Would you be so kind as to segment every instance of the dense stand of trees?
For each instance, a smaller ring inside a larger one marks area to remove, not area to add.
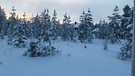
[[[25,40],[35,38],[39,40],[39,42],[37,43],[31,43],[31,47],[33,45],[37,46],[37,44],[40,45],[41,41],[43,41],[49,43],[50,46],[51,44],[51,40],[55,40],[59,38],[60,38],[64,41],[79,41],[83,43],[92,43],[92,39],[94,38],[101,39],[105,39],[104,48],[106,51],[107,49],[107,42],[109,42],[112,44],[120,43],[120,39],[126,40],[125,41],[125,45],[124,43],[122,48],[121,46],[121,51],[119,55],[119,58],[124,60],[130,58],[132,53],[131,50],[132,46],[131,45],[132,39],[132,35],[131,30],[133,27],[133,10],[130,6],[126,5],[123,9],[123,14],[121,15],[119,14],[119,10],[118,6],[115,6],[113,12],[111,16],[108,16],[109,22],[107,22],[104,20],[96,24],[93,23],[93,19],[90,8],[86,11],[88,12],[83,11],[82,15],[80,17],[80,21],[79,23],[75,22],[75,24],[73,23],[71,23],[71,19],[70,15],[65,14],[63,17],[63,22],[61,25],[60,22],[57,18],[57,13],[55,9],[52,16],[51,17],[48,9],[42,10],[44,11],[40,14],[38,14],[30,20],[27,20],[26,17],[26,13],[23,14],[23,18],[19,18],[16,14],[16,10],[13,6],[10,13],[10,17],[7,19],[4,9],[3,10],[0,6],[0,38],[3,39],[6,37],[7,41],[8,44],[17,47],[26,47]],[[32,54],[32,56],[35,55],[39,55],[37,54]]]

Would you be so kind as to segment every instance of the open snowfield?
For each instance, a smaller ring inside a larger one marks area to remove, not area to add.
[[[60,55],[43,57],[33,57],[23,56],[24,51],[28,50],[26,49],[28,48],[15,48],[7,45],[5,40],[1,41],[0,42],[0,62],[3,64],[0,64],[0,76],[130,76],[131,66],[131,62],[130,60],[126,61],[123,61],[116,58],[118,52],[122,44],[118,44],[112,45],[113,44],[108,44],[108,51],[104,51],[102,48],[103,41],[101,40],[94,39],[92,44],[88,44],[82,43],[76,42],[78,43],[71,42],[55,41],[54,40],[53,45],[62,51]],[[86,44],[87,48],[83,48]]]

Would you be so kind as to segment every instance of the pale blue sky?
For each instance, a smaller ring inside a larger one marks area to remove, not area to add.
[[[131,8],[133,5],[133,0],[1,0],[0,3],[0,5],[4,8],[5,8],[6,13],[8,16],[11,10],[12,6],[15,6],[16,10],[17,9],[16,13],[20,15],[18,16],[22,16],[23,12],[26,12],[27,17],[28,16],[32,16],[32,12],[34,15],[34,17],[37,13],[39,14],[46,8],[48,8],[50,11],[50,15],[51,17],[54,9],[56,10],[58,15],[58,19],[62,20],[63,19],[63,15],[66,13],[70,15],[71,17],[72,22],[77,21],[79,21],[79,18],[82,13],[83,9],[85,11],[87,11],[88,8],[92,9],[91,10],[92,16],[93,14],[93,19],[94,23],[100,22],[99,21],[100,19],[104,20],[103,19],[107,20],[107,16],[110,16],[112,13],[115,6],[116,5],[118,6],[120,10],[120,14],[122,14],[122,10],[124,6],[128,4]]]

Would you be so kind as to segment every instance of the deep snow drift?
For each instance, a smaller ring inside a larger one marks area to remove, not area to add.
[[[76,43],[72,42],[64,42],[60,40],[58,41],[53,41],[52,44],[58,49],[62,50],[60,55],[43,57],[31,57],[23,56],[24,51],[28,50],[26,49],[28,48],[15,48],[8,45],[7,44],[5,40],[1,41],[0,42],[0,76],[130,76],[131,66],[131,62],[130,60],[126,61],[123,61],[116,58],[117,57],[117,53],[121,50],[119,50],[122,45],[123,44],[108,44],[108,51],[104,51],[102,47],[103,43],[103,40],[100,40],[94,39],[92,44],[88,44],[77,42]],[[87,48],[84,48],[85,44]]]

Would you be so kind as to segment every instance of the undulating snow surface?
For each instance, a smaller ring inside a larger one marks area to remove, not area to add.
[[[53,41],[52,43],[57,49],[62,50],[61,53],[61,55],[52,56],[42,57],[31,57],[23,56],[24,51],[28,50],[26,49],[28,48],[15,48],[8,45],[7,45],[5,40],[1,41],[0,42],[0,62],[3,64],[0,64],[0,76],[130,76],[131,66],[131,62],[130,60],[126,61],[123,61],[116,58],[118,52],[122,44],[108,44],[108,51],[104,51],[102,48],[103,41],[101,40],[94,39],[92,44],[89,44],[77,42],[76,43],[72,42],[65,42],[58,40],[60,41]],[[87,48],[84,48],[85,44]]]

